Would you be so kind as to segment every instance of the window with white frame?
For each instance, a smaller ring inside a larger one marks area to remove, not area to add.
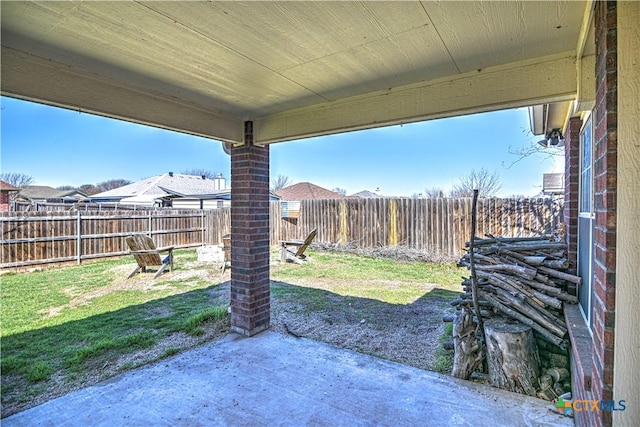
[[[593,155],[592,145],[592,122],[591,117],[589,117],[583,127],[580,140],[581,149],[580,188],[580,214],[593,214],[593,194],[592,171],[593,163],[592,159]]]
[[[588,325],[593,324],[592,313],[593,271],[593,242],[594,220],[593,139],[593,131],[591,114],[585,121],[580,133],[580,168],[579,195],[578,234],[578,274],[582,277],[583,281],[578,290],[579,303]]]

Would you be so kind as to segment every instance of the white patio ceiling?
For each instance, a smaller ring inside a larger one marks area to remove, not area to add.
[[[588,18],[591,1],[513,2],[448,2],[414,1],[398,2],[1,2],[1,88],[3,94],[233,142],[243,141],[243,121],[254,120],[255,141],[262,144],[321,134],[491,110],[593,97],[580,92],[581,78],[581,66],[593,66],[593,48],[584,48],[589,35]]]

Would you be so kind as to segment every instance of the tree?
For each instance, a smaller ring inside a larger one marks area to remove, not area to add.
[[[549,159],[561,156],[564,156],[564,148],[556,146],[547,147],[540,144],[533,139],[530,143],[520,148],[513,148],[509,145],[508,152],[511,154],[517,156],[517,159],[511,162],[507,167],[503,161],[502,166],[506,168],[510,168],[521,160],[531,156],[537,156]],[[523,131],[528,137],[533,138],[535,137],[528,128],[523,130]],[[540,140],[540,137],[535,139]]]
[[[214,179],[218,173],[219,172],[216,172],[204,169],[193,168],[191,169],[186,169],[181,172],[181,174],[199,176],[205,176],[205,178],[210,179]]]
[[[123,179],[111,179],[97,184],[97,188],[101,191],[99,192],[107,191],[121,187],[132,183],[130,181]]]
[[[337,187],[333,189],[332,190],[332,191],[340,194],[343,196],[346,196],[347,192],[346,189],[341,188]]]
[[[33,177],[22,173],[16,173],[8,172],[0,174],[0,179],[6,183],[12,185],[13,187],[20,188],[29,185],[33,182]]]
[[[100,188],[92,184],[85,184],[78,187],[79,191],[85,194],[90,196],[101,192]]]
[[[458,184],[455,184],[451,192],[451,197],[473,197],[473,189],[479,189],[479,197],[487,198],[495,196],[502,186],[497,171],[491,172],[484,168],[477,170],[473,170],[468,174],[460,178]]]
[[[75,190],[75,187],[74,187],[70,185],[64,185],[62,186],[56,187],[56,189],[62,191],[71,190]]]
[[[424,191],[424,196],[427,198],[444,198],[445,194],[444,190],[438,187],[433,187],[431,188],[426,188]]]
[[[283,188],[293,184],[292,180],[288,177],[283,175],[279,175],[272,181],[271,190],[272,191],[277,191]]]

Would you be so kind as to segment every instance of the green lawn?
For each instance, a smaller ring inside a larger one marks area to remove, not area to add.
[[[1,361],[3,406],[8,403],[24,401],[61,382],[79,385],[87,380],[87,375],[99,368],[116,364],[121,357],[153,346],[163,339],[177,333],[195,336],[202,334],[205,322],[228,322],[228,298],[221,298],[214,290],[222,284],[193,276],[180,280],[170,280],[170,275],[155,281],[139,275],[127,281],[126,277],[132,265],[131,259],[123,258],[91,262],[78,266],[48,268],[38,272],[1,275],[1,298],[2,350]],[[186,272],[185,264],[195,259],[195,251],[177,251],[175,275]],[[160,356],[175,354],[176,349],[167,348]],[[118,368],[124,370],[137,366],[134,361]]]
[[[223,334],[228,328],[228,274],[222,279],[217,265],[204,266],[196,262],[195,250],[180,250],[175,255],[176,270],[155,280],[148,274],[125,278],[133,267],[131,258],[100,260],[77,266],[52,267],[28,273],[8,273],[0,276],[2,309],[0,314],[2,349],[1,360],[3,417],[7,407],[19,410],[31,400],[55,388],[73,388],[178,352],[187,347],[179,345],[161,347],[160,343],[178,335],[192,338],[190,343],[207,341],[207,330],[216,329]],[[280,283],[299,278],[316,279],[335,294],[355,298],[369,298],[392,304],[408,304],[425,295],[425,284],[438,284],[438,290],[431,285],[429,289],[444,298],[451,298],[460,285],[460,270],[452,265],[398,262],[393,260],[368,258],[341,253],[309,252],[315,261],[304,265],[272,264],[272,278]],[[272,288],[273,298],[296,298],[306,301],[311,309],[322,309],[321,299],[326,297],[326,290],[275,284]],[[122,362],[131,354],[154,349],[154,356]]]

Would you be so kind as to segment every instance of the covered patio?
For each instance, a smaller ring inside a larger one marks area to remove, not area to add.
[[[9,427],[28,426],[105,426],[134,425],[175,426],[299,426],[303,425],[326,426],[463,426],[486,425],[489,419],[492,426],[573,426],[572,418],[561,416],[549,402],[496,389],[485,385],[459,380],[310,340],[290,337],[268,331],[251,338],[232,333],[219,342],[214,342],[163,361],[121,375],[99,384],[72,393],[4,419],[2,424]]]
[[[233,332],[249,337],[269,329],[270,309],[269,272],[269,144],[340,132],[510,108],[543,106],[533,116],[532,129],[548,137],[556,130],[566,137],[567,169],[566,188],[568,243],[575,253],[574,266],[590,281],[572,339],[581,338],[580,348],[574,341],[574,395],[582,399],[631,401],[625,412],[581,412],[578,422],[585,425],[640,424],[638,394],[640,347],[636,326],[640,320],[640,293],[635,289],[640,272],[640,229],[636,227],[640,176],[639,76],[636,59],[640,48],[640,2],[546,1],[542,2],[426,2],[2,2],[2,95],[10,96],[221,140],[231,155],[232,223],[231,323]],[[591,116],[593,129],[593,174],[583,175],[580,139]],[[578,210],[584,181],[591,183],[590,211]],[[579,239],[578,217],[592,219],[590,232]],[[577,252],[593,254],[588,269]],[[252,374],[246,369],[239,371],[250,382]],[[242,388],[239,398],[250,395]]]

